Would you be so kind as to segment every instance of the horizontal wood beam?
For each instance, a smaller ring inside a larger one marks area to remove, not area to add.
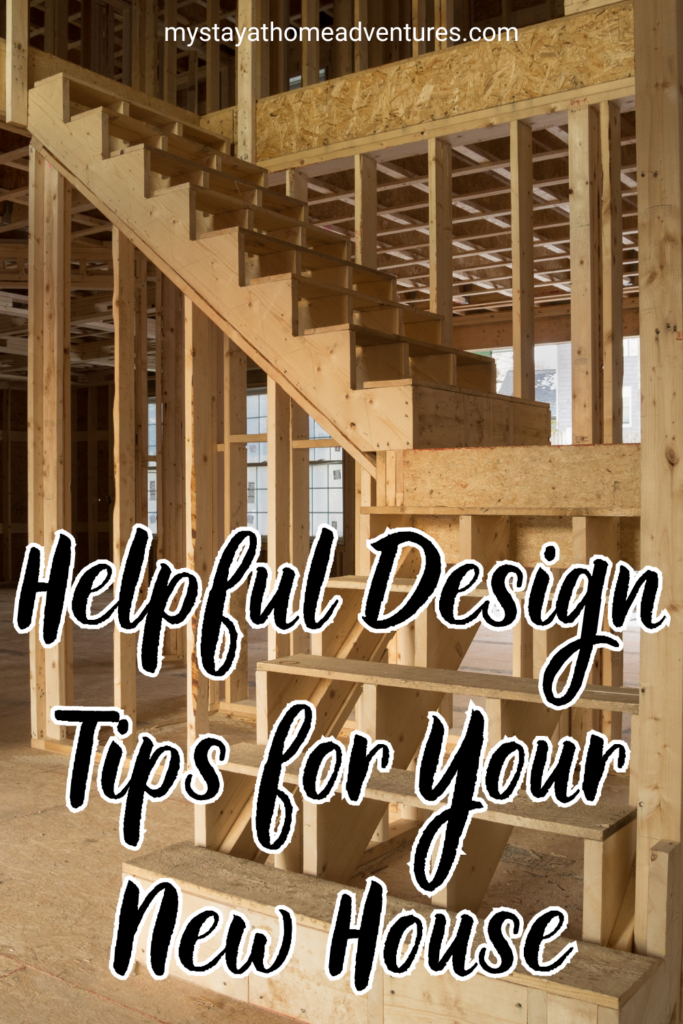
[[[462,131],[480,128],[489,134],[494,126],[500,136],[507,134],[507,123],[514,118],[550,117],[552,124],[578,95],[610,100],[634,96],[633,24],[632,4],[629,0],[600,10],[587,12],[570,19],[558,19],[520,29],[516,45],[467,43],[315,86],[264,98],[257,105],[257,158],[272,170],[348,157],[359,151],[378,153],[413,143],[423,150],[428,137],[455,136]],[[203,117],[201,124],[216,131],[229,130],[233,117],[232,107]],[[428,97],[414,84],[428,75],[431,87]],[[530,59],[532,49],[550,55],[541,64]],[[507,74],[495,73],[504,58]],[[620,40],[619,48],[611,44],[614,37]]]
[[[456,448],[433,451],[424,449],[378,454],[377,512],[387,511],[387,507],[399,505],[406,514],[470,514],[475,514],[638,516],[640,512],[640,444],[619,445],[482,448]],[[391,475],[383,471],[382,460],[393,456],[401,463]],[[403,479],[399,502],[396,490],[396,479]],[[380,480],[388,481],[384,493],[379,485]]]

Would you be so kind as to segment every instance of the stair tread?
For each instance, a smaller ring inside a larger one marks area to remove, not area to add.
[[[230,195],[238,193],[240,189],[249,192],[259,193],[280,207],[299,211],[307,205],[302,201],[276,192],[254,182],[248,182],[225,171],[207,167],[189,158],[157,148],[148,141],[144,141],[118,152],[124,153],[133,150],[143,149],[151,153],[152,170],[183,174],[201,171],[208,175],[210,183],[209,189],[201,191],[213,192],[219,196],[223,191]],[[214,186],[221,184],[226,186],[224,190]]]
[[[331,297],[347,296],[352,299],[354,309],[362,310],[373,308],[383,308],[399,309],[403,308],[397,300],[369,294],[355,288],[349,288],[339,285],[318,282],[302,274],[290,272],[251,278],[250,284],[255,285],[266,284],[283,280],[288,278],[297,282],[299,298],[313,299]],[[410,340],[401,336],[400,340],[404,342]]]
[[[182,134],[172,129],[177,125],[173,122],[165,124],[152,124],[128,114],[107,111],[109,123],[109,135],[130,143],[140,143],[151,137],[161,135],[177,146],[180,156],[184,151],[188,154],[205,155],[222,155],[227,143],[226,139],[218,137],[201,141],[186,134],[184,125]]]
[[[250,910],[262,911],[274,917],[274,906],[283,904],[291,908],[300,926],[318,928],[323,936],[329,932],[335,912],[339,891],[353,891],[359,903],[363,891],[346,883],[336,883],[310,875],[285,871],[268,864],[263,864],[200,847],[185,841],[139,856],[131,854],[122,867],[126,874],[148,881],[171,877],[175,879],[183,892],[232,907],[237,906],[248,915]],[[578,940],[578,951],[564,969],[551,977],[533,977],[518,963],[507,982],[613,1009],[617,1012],[660,970],[661,960]],[[387,921],[410,906],[428,917],[431,909],[422,903],[389,895],[387,899]],[[498,979],[481,979],[488,997],[494,1001],[501,983]],[[566,943],[566,935],[548,944],[545,955],[548,960],[557,954]],[[456,911],[446,911],[453,925]],[[479,929],[474,945],[483,937]]]
[[[486,392],[443,382],[425,380],[413,378],[397,378],[399,379],[366,381],[362,384],[364,389],[401,387],[407,386],[436,389],[461,394],[471,395],[480,398],[484,397],[512,403],[519,403],[529,406],[539,407],[548,405],[548,403],[540,402],[534,399],[524,399],[516,396],[500,394],[496,392]],[[449,447],[460,447],[456,444]]]
[[[310,336],[343,330],[347,330],[357,335],[356,344],[362,347],[371,347],[385,344],[406,343],[410,346],[410,355],[457,355],[457,366],[464,366],[490,364],[495,361],[491,358],[450,346],[416,339],[404,335],[396,334],[361,325],[341,325],[307,328],[303,334]],[[367,339],[364,343],[363,338]]]
[[[537,680],[496,674],[446,669],[428,668],[421,666],[385,664],[301,654],[257,663],[257,670],[322,678],[332,678],[341,681],[372,685],[391,686],[542,704]],[[573,706],[638,714],[639,704],[639,692],[637,688],[588,686]]]
[[[358,275],[360,279],[390,281],[394,278],[389,273],[373,269],[333,255],[319,252],[286,240],[276,239],[245,229],[240,229],[245,237],[245,250],[251,254],[273,253],[290,251],[299,252],[302,256],[302,266],[304,257],[309,261],[305,269],[332,269],[345,267],[353,270],[354,276]],[[310,231],[311,225],[306,225],[306,229]],[[335,237],[331,235],[329,240],[334,241]]]
[[[522,792],[508,804],[497,805],[489,802],[487,810],[477,815],[477,819],[557,834],[568,835],[584,839],[603,841],[636,818],[636,807],[601,803],[594,807],[580,802],[570,807],[558,807],[551,799],[537,804]],[[446,800],[430,808],[415,794],[415,772],[393,768],[385,773],[374,770],[367,784],[365,799],[383,801],[429,810],[445,806]],[[237,743],[230,746],[230,759],[221,771],[257,776],[266,746],[253,743]],[[297,785],[302,757],[286,766],[283,783]]]

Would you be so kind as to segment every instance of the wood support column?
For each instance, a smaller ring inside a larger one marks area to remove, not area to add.
[[[29,332],[27,400],[28,494],[28,543],[45,544],[43,513],[44,486],[43,477],[43,424],[44,336],[43,311],[45,274],[43,265],[45,204],[45,159],[30,145],[28,270],[29,279],[28,328]],[[33,739],[43,739],[46,733],[45,651],[40,644],[35,629],[29,634],[30,658],[31,733]]]
[[[114,278],[113,305],[115,336],[114,400],[113,413],[114,502],[113,509],[113,563],[119,571],[124,551],[135,524],[136,504],[136,392],[135,295],[135,247],[115,226],[112,232],[112,258]],[[128,714],[133,722],[133,733],[127,740],[127,746],[133,746],[136,723],[136,635],[123,633],[114,628],[114,703]]]
[[[466,42],[468,38],[468,34],[472,24],[471,0],[454,0],[454,16],[455,24],[459,27],[461,35],[461,41]]]
[[[163,99],[170,103],[176,104],[177,92],[177,44],[170,38],[164,42],[163,51]],[[177,0],[164,0],[164,29],[178,26]]]
[[[256,163],[256,102],[261,96],[262,68],[262,43],[258,41],[250,41],[245,37],[242,44],[237,50],[237,156],[252,163]],[[252,27],[260,27],[261,0],[238,0],[238,28],[248,31]]]
[[[207,0],[207,26],[211,34],[206,46],[206,113],[220,109],[220,42],[214,38],[213,25],[219,25],[220,17],[220,0]]]
[[[448,141],[440,139],[430,139],[428,143],[429,209],[430,310],[443,317],[441,343],[452,345],[453,295],[452,246],[452,148]]]
[[[138,253],[135,258],[135,303],[134,314],[135,336],[135,522],[146,525],[148,518],[147,474],[148,468],[148,373],[147,346],[147,260]]]
[[[28,62],[30,5],[28,0],[6,0],[6,61],[5,76],[6,100],[6,120],[8,124],[26,126],[28,122]]]
[[[356,72],[368,69],[369,65],[369,53],[368,40],[361,31],[360,39],[353,42],[353,47],[354,61],[353,70]],[[367,26],[369,22],[369,0],[353,0],[353,26]]]
[[[570,252],[571,282],[572,388],[572,429],[574,444],[594,444],[601,442],[601,321],[600,298],[601,268],[600,264],[599,157],[599,122],[597,110],[585,103],[569,111]]]
[[[198,572],[204,588],[208,582],[215,556],[214,512],[217,504],[216,471],[216,351],[219,344],[222,348],[222,334],[209,318],[189,299],[185,297],[185,389],[185,530],[186,552],[183,565]],[[187,626],[187,751],[199,736],[208,731],[209,714],[216,687],[200,671],[197,659],[195,640],[199,615],[198,610]]]
[[[355,262],[371,268],[377,268],[377,165],[375,159],[362,154],[356,154],[354,159],[355,181]]]
[[[268,533],[267,540],[268,566],[270,566],[274,583],[279,565],[290,560],[290,525],[289,520],[291,487],[290,470],[290,397],[273,379],[267,378],[267,431],[268,443],[267,488],[268,499],[267,522]],[[268,659],[290,655],[291,643],[290,634],[280,635],[269,625],[268,630]]]
[[[289,91],[288,51],[288,44],[284,39],[271,45],[269,62],[270,70],[270,94],[274,95]],[[283,34],[289,23],[289,0],[270,0],[270,20],[276,28],[280,28]]]
[[[247,443],[232,443],[227,439],[232,435],[246,435],[247,377],[247,356],[224,334],[223,339],[223,397],[224,453],[223,457],[224,515],[224,540],[234,529],[247,525]],[[234,670],[226,681],[226,700],[231,703],[248,698],[248,648],[245,612],[246,584],[231,597],[230,612],[238,620],[244,636],[239,659]]]
[[[512,121],[510,127],[511,216],[512,252],[512,277],[513,394],[517,397],[534,400],[535,395],[534,332],[534,276],[532,128],[521,121]]]
[[[320,54],[320,44],[315,32],[307,33],[303,32],[302,37],[302,55],[301,59],[302,79],[302,86],[319,84]],[[319,29],[320,9],[319,0],[301,0],[301,24],[302,30],[309,29]]]
[[[623,230],[621,180],[621,112],[615,104],[603,100],[600,109],[600,124],[602,179],[602,295],[603,397],[603,442],[615,444],[622,443],[623,401]]]
[[[662,1015],[648,1019],[668,1020],[680,998],[681,954],[680,880],[672,886],[655,886],[652,871],[654,864],[653,848],[663,840],[679,844],[683,836],[683,578],[679,568],[683,557],[683,346],[683,96],[679,85],[683,77],[683,7],[675,0],[653,0],[634,4],[637,107],[638,207],[641,288],[640,311],[642,417],[641,564],[658,566],[664,575],[660,604],[672,615],[669,627],[656,634],[641,634],[639,745],[639,796],[636,895],[635,951],[666,956],[666,971],[657,985]],[[674,921],[663,943],[656,943],[655,936],[664,933],[667,919]]]
[[[29,218],[29,345],[28,414],[29,540],[44,544],[46,555],[51,548],[57,530],[71,528],[70,478],[71,474],[70,344],[70,235],[71,185],[31,147],[30,154],[31,176]],[[72,702],[71,629],[67,619],[61,643],[48,651],[41,649],[34,630],[31,634],[32,731],[35,738],[63,739],[65,729],[50,722],[50,708]]]
[[[353,16],[353,0],[334,0],[333,16],[335,32],[338,28],[343,27],[347,29],[347,39],[342,41],[336,41],[333,46],[332,53],[332,77],[336,78],[350,74],[354,71],[353,58],[353,44],[348,37],[348,31],[351,27]]]
[[[435,50],[442,50],[447,48],[451,45],[450,38],[442,39],[437,38],[437,33],[443,36],[443,32],[439,33],[440,29],[449,33],[451,28],[455,26],[454,15],[454,0],[435,0]]]
[[[290,399],[290,499],[289,520],[290,526],[289,549],[289,561],[299,570],[302,581],[310,548],[309,481],[310,450],[295,448],[293,442],[309,438],[309,416],[298,404]],[[309,645],[309,635],[299,628],[291,636],[291,654],[308,653]]]
[[[158,556],[166,558],[177,567],[184,565],[185,548],[184,521],[185,495],[184,472],[184,399],[183,296],[169,279],[162,275],[159,290],[161,294],[160,369],[161,415],[157,423],[157,439],[161,438],[161,457],[157,459],[158,503]],[[185,645],[184,634],[182,630],[166,630],[164,650],[166,656],[181,659],[184,655]]]
[[[426,0],[411,0],[411,15],[412,33],[411,37],[412,49],[412,58],[418,57],[426,52],[427,27],[426,24]]]

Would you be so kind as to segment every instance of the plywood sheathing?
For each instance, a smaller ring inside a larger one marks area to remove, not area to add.
[[[513,514],[560,514],[563,508],[585,509],[584,514],[638,516],[640,507],[640,445],[611,445],[580,448],[573,446],[514,448],[497,449],[493,448],[434,450],[420,450],[403,453],[403,500],[405,508],[428,502],[431,507],[479,509],[483,508],[512,510]]]
[[[634,75],[633,4],[629,1],[568,19],[560,19],[520,29],[518,42],[472,43],[375,68],[308,88],[264,98],[257,105],[257,156],[261,161],[350,139],[363,137],[551,94],[630,78]],[[223,132],[232,124],[232,109],[201,118],[204,126]]]

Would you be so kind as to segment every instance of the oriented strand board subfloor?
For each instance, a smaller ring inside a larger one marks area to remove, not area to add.
[[[79,816],[68,813],[64,801],[68,765],[65,756],[30,749],[28,638],[16,635],[11,624],[14,590],[0,589],[0,921],[0,1023],[14,1024],[135,1024],[150,1020],[164,1024],[205,1024],[218,1020],[242,1024],[259,1024],[284,1018],[171,979],[155,983],[143,971],[123,983],[114,979],[108,971],[109,947],[125,852],[118,841],[118,809],[95,797]],[[492,883],[484,913],[490,904],[519,906],[528,918],[542,905],[563,901],[570,911],[572,933],[580,932],[581,850],[574,841],[517,829]],[[183,742],[185,671],[177,666],[165,670],[157,681],[139,677],[138,722],[157,736]],[[77,632],[74,638],[74,702],[93,705],[112,702],[111,632]],[[145,853],[193,836],[192,807],[181,798],[175,797],[148,810]],[[467,667],[510,672],[511,662],[510,636],[483,634],[468,654]],[[393,894],[415,900],[407,873],[407,850],[402,850],[381,873]],[[212,720],[212,727],[234,742],[254,740],[251,724],[233,719]],[[627,677],[633,673],[634,654],[627,655]]]

